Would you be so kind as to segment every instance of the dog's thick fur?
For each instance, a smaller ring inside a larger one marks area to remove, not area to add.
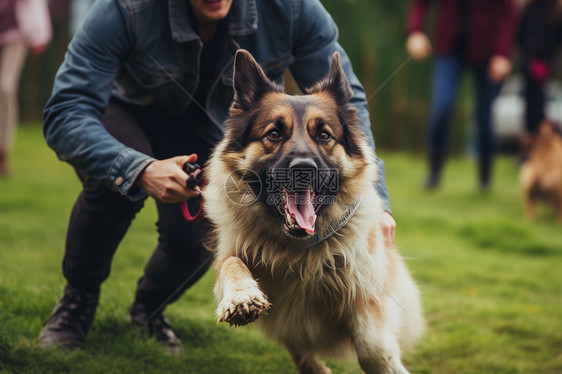
[[[374,188],[377,172],[377,163],[364,135],[356,111],[350,103],[352,92],[338,53],[334,54],[329,75],[307,91],[307,95],[289,96],[267,78],[248,51],[237,51],[234,78],[235,98],[225,125],[225,137],[215,150],[206,168],[208,183],[204,192],[207,215],[215,225],[218,238],[216,260],[217,276],[215,290],[218,320],[236,325],[257,321],[267,335],[288,349],[300,373],[331,373],[325,364],[315,358],[315,354],[334,355],[355,352],[361,367],[367,373],[408,373],[400,361],[401,352],[421,335],[423,323],[418,290],[397,250],[386,245],[380,228],[383,206]],[[269,203],[265,189],[267,171],[293,166],[296,156],[335,172],[339,182],[333,203],[315,207],[318,213],[313,230],[320,235],[338,221],[352,205],[361,202],[350,220],[336,234],[313,246],[306,246],[311,235],[299,229],[291,231],[283,222],[285,214]],[[225,188],[234,178],[240,187],[254,191],[257,201],[250,203],[235,202]],[[263,185],[261,191],[246,178],[247,173],[259,177]]]
[[[535,207],[537,203],[542,202],[555,209],[557,220],[562,221],[562,139],[557,132],[553,123],[549,121],[544,121],[539,127],[536,134],[530,139],[527,157],[520,169],[520,184],[523,196],[525,207],[525,217],[530,220],[535,220]]]

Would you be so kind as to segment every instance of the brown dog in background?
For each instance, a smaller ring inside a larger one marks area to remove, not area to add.
[[[544,121],[539,127],[537,134],[528,139],[528,153],[526,161],[521,165],[520,172],[520,184],[523,195],[525,207],[525,215],[527,219],[534,220],[535,216],[535,207],[538,202],[543,202],[555,209],[557,220],[562,221],[562,139],[557,132],[554,124],[549,121]]]

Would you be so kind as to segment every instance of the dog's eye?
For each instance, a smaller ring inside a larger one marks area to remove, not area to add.
[[[326,142],[330,140],[331,139],[331,135],[327,131],[323,130],[318,134],[318,139],[324,142]]]
[[[273,141],[277,141],[281,139],[282,137],[281,133],[276,129],[273,129],[267,133],[267,137],[271,140]]]

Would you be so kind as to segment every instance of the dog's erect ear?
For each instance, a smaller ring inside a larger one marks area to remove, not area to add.
[[[362,130],[361,121],[357,115],[357,111],[350,101],[353,96],[353,91],[349,81],[343,69],[341,56],[338,52],[334,52],[332,58],[329,72],[325,79],[305,91],[309,94],[313,94],[323,92],[329,93],[334,99],[338,107],[338,116],[343,127],[344,136],[343,143],[346,150],[349,155],[361,154],[361,149],[359,144],[360,138],[364,136]]]
[[[343,69],[341,56],[339,52],[334,52],[331,63],[329,73],[325,79],[309,89],[307,92],[312,93],[322,91],[328,91],[333,95],[339,105],[343,106],[347,104],[354,94],[349,81]]]
[[[234,65],[234,99],[231,110],[235,111],[238,110],[247,111],[253,107],[267,92],[278,91],[277,86],[267,78],[263,70],[248,51],[240,49],[236,53]]]
[[[336,95],[337,100],[343,102],[347,103],[353,97],[353,92],[349,81],[343,69],[342,63],[341,56],[338,52],[335,52],[332,57],[330,69],[328,76],[328,87],[333,94]]]

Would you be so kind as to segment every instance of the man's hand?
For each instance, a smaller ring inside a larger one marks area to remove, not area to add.
[[[418,61],[422,61],[426,59],[430,56],[432,52],[432,48],[429,39],[425,33],[418,31],[412,33],[408,38],[406,44],[406,51],[414,60]]]
[[[396,226],[396,223],[393,217],[389,212],[385,211],[382,218],[381,223],[383,235],[387,246],[392,246],[394,242]]]
[[[138,178],[137,183],[148,195],[161,202],[166,203],[175,203],[188,200],[188,199],[199,196],[201,192],[197,185],[193,190],[188,188],[186,182],[189,176],[182,168],[188,162],[194,162],[198,159],[196,153],[188,156],[179,156],[168,159],[155,161],[148,165]]]
[[[504,80],[510,72],[512,67],[512,64],[510,59],[504,56],[500,55],[494,55],[491,59],[488,66],[488,75],[491,80],[496,83],[499,83]]]

